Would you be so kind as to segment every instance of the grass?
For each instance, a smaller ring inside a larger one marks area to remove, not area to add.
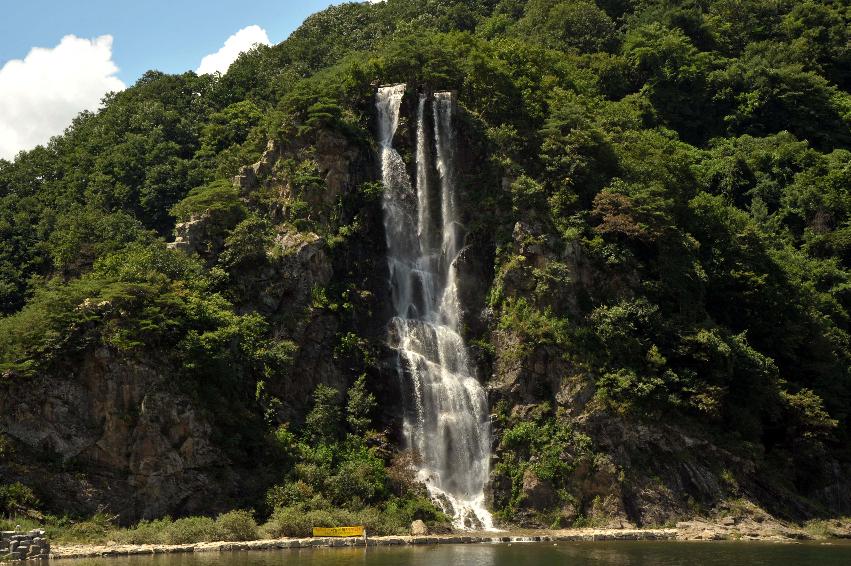
[[[822,539],[833,538],[837,536],[836,532],[836,528],[841,528],[843,525],[845,529],[851,528],[851,516],[831,519],[817,519],[808,521],[802,525],[803,530],[815,539]]]
[[[42,524],[34,520],[27,517],[16,517],[6,518],[0,517],[0,531],[12,531],[16,529],[16,526],[20,525],[22,531],[27,531],[35,529],[44,528]]]

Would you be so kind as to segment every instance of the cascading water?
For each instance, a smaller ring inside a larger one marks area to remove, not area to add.
[[[418,477],[425,482],[433,498],[452,516],[456,527],[493,529],[493,523],[484,501],[484,489],[489,473],[490,427],[486,395],[481,385],[474,376],[464,341],[459,332],[460,307],[455,263],[463,241],[464,232],[457,213],[453,159],[454,152],[453,97],[450,93],[435,93],[432,104],[435,168],[439,177],[439,210],[431,191],[431,147],[428,142],[427,97],[420,96],[418,107],[416,162],[416,188],[412,184],[402,157],[392,146],[406,85],[380,87],[376,100],[384,193],[383,208],[392,296],[395,313],[390,326],[391,342],[398,352],[399,375],[409,391],[413,406],[406,414],[404,436],[409,446],[420,458]]]

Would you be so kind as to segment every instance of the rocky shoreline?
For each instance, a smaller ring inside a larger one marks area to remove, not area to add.
[[[465,534],[417,536],[389,536],[334,538],[327,537],[274,539],[238,542],[215,542],[180,545],[56,545],[51,555],[52,559],[84,558],[156,554],[206,552],[251,551],[266,551],[284,549],[335,547],[391,546],[453,544],[488,544],[538,542],[580,542],[626,540],[677,540],[677,529],[578,529],[567,531],[552,531],[545,534],[505,534],[497,532],[490,536],[469,535]]]
[[[575,529],[533,532],[496,532],[487,536],[467,534],[421,536],[391,536],[336,538],[293,538],[273,539],[239,542],[210,542],[180,545],[120,545],[116,544],[98,545],[55,545],[50,559],[68,559],[185,553],[247,551],[265,551],[306,548],[459,544],[500,544],[542,542],[650,541],[673,541],[728,540],[782,542],[792,542],[819,538],[800,529],[774,524],[761,524],[753,521],[733,522],[718,524],[695,520],[676,524],[676,528],[640,529]],[[842,525],[833,535],[840,538],[851,538],[851,525]]]

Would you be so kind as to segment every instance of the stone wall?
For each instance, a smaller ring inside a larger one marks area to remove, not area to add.
[[[33,530],[26,533],[19,533],[15,531],[6,531],[0,532],[0,561],[36,559],[48,559],[50,554],[50,546],[44,535],[44,530]]]

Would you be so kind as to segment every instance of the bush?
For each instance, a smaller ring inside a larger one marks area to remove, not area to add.
[[[315,496],[315,492],[311,486],[302,480],[276,485],[269,489],[266,494],[266,504],[272,509],[290,506],[305,502],[311,499]]]
[[[344,455],[344,459],[340,462],[337,473],[328,478],[326,484],[335,503],[346,504],[357,501],[372,503],[379,499],[383,499],[386,494],[387,477],[383,461],[367,448],[361,448]]]
[[[173,520],[168,517],[150,521],[142,521],[132,528],[116,528],[111,519],[101,513],[88,520],[68,525],[66,518],[52,522],[47,528],[49,535],[58,542],[98,544],[113,541],[122,544],[190,544],[199,542],[256,540],[259,536],[259,530],[251,512],[236,510],[218,516],[216,520],[206,517],[190,517]],[[11,520],[7,523],[0,521],[0,526],[4,531],[8,525],[12,529],[15,523]],[[29,529],[38,525],[27,523]]]
[[[208,214],[229,227],[233,227],[246,216],[245,207],[240,200],[237,189],[228,180],[218,180],[208,184],[191,190],[188,195],[171,209],[171,214],[181,221],[187,221],[194,215]]]
[[[161,544],[166,543],[166,532],[172,524],[170,517],[152,521],[142,521],[133,528],[116,530],[109,535],[112,540],[122,544]]]
[[[384,508],[372,507],[365,507],[357,511],[335,508],[310,509],[307,505],[299,505],[277,508],[262,529],[264,536],[273,538],[310,536],[314,527],[364,526],[367,533],[380,536],[407,534],[411,522],[416,519],[423,519],[435,530],[446,530],[450,527],[447,517],[436,509],[426,497],[416,499],[391,499]]]
[[[0,484],[0,514],[11,514],[25,511],[38,506],[38,500],[31,488],[24,485],[19,482],[5,485]]]
[[[71,524],[65,528],[61,528],[55,533],[54,538],[57,542],[72,542],[93,544],[105,542],[114,528],[111,518],[101,513],[100,513],[87,520]]]
[[[205,542],[214,541],[219,539],[217,525],[215,521],[208,517],[187,517],[175,521],[165,528],[164,533],[163,542],[167,544],[186,544],[198,542]]]
[[[331,511],[321,510],[306,511],[303,506],[281,507],[275,510],[269,520],[262,528],[264,535],[274,538],[289,537],[304,537],[312,535],[312,527],[327,527],[346,526],[347,521],[339,519],[349,518],[347,513],[345,517],[335,516]]]
[[[258,537],[258,526],[251,512],[243,510],[235,510],[219,515],[216,520],[215,525],[221,540],[227,541],[239,541],[256,540]]]

